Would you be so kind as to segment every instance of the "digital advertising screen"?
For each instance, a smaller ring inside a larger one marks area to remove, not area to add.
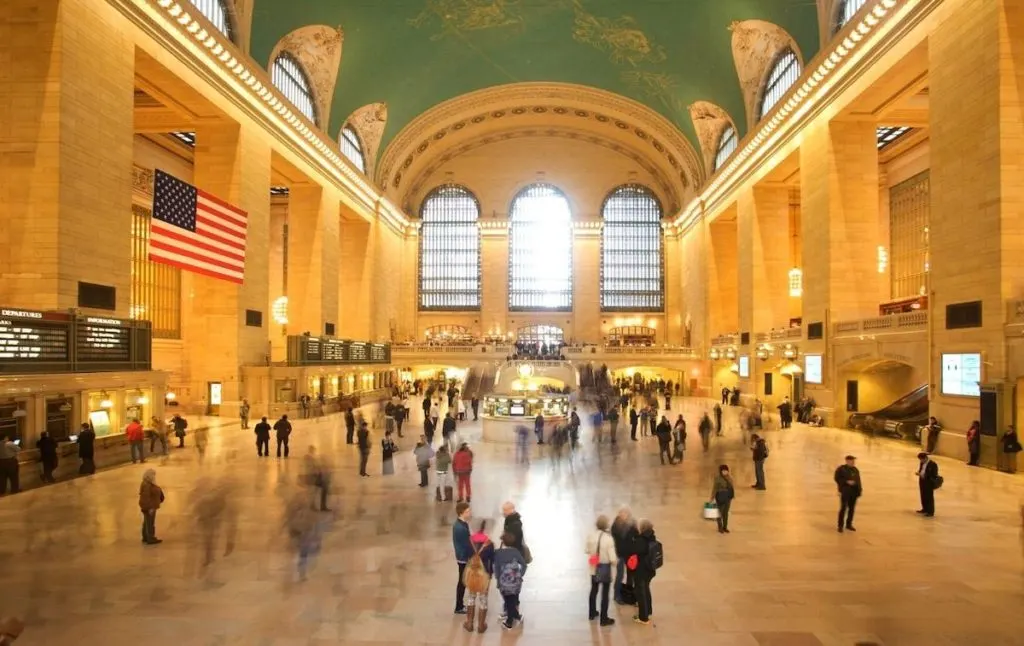
[[[819,354],[807,354],[805,357],[805,382],[811,384],[823,384],[823,357]]]
[[[980,384],[982,380],[982,359],[980,353],[943,353],[941,357],[942,372],[941,385],[941,391],[943,395],[980,397]]]

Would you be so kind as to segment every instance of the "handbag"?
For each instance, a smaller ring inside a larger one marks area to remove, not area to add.
[[[611,563],[600,563],[600,550],[601,538],[603,538],[603,531],[598,539],[596,553],[591,555],[589,559],[590,563],[595,569],[594,575],[594,580],[599,583],[610,583],[612,578],[611,573]]]
[[[709,520],[716,520],[720,518],[720,511],[718,507],[715,503],[709,502],[705,502],[703,508],[703,515],[704,519]]]

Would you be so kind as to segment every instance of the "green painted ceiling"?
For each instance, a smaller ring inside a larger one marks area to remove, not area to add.
[[[475,90],[513,82],[539,81],[576,83],[609,90],[643,102],[671,120],[698,147],[687,107],[696,100],[707,100],[724,107],[743,130],[745,109],[731,53],[730,23],[758,18],[781,26],[795,38],[807,60],[818,51],[816,0],[255,0],[250,51],[257,61],[267,61],[278,39],[295,29],[311,23],[342,27],[344,34],[340,71],[330,117],[331,135],[336,137],[345,119],[357,108],[378,101],[387,103],[389,115],[381,151],[408,122],[438,103]]]

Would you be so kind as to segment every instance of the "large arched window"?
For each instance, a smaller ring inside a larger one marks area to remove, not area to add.
[[[351,161],[361,172],[365,173],[365,159],[361,142],[354,129],[347,125],[342,130],[340,140],[340,148],[345,157]]]
[[[233,28],[229,11],[226,0],[191,0],[191,2],[203,15],[212,24],[223,34],[233,41]]]
[[[272,82],[293,105],[312,122],[316,123],[316,112],[311,85],[306,74],[296,59],[290,54],[282,51],[275,59],[272,69]]]
[[[568,201],[560,190],[549,184],[534,184],[520,191],[512,202],[510,213],[511,220],[509,306],[510,310],[550,310],[569,311],[572,307],[572,219]]]
[[[662,259],[661,208],[656,197],[649,189],[640,185],[625,185],[615,190],[606,198],[602,214],[603,220],[601,266],[601,308],[605,311],[662,311],[664,304]]]
[[[837,10],[833,33],[835,33],[842,29],[867,3],[867,0],[840,0]]]
[[[738,145],[738,138],[736,130],[732,125],[728,125],[722,134],[719,140],[714,163],[714,170],[721,168],[728,159],[735,151]]]
[[[444,185],[433,190],[424,201],[421,211],[420,250],[419,276],[420,280],[420,310],[480,310],[480,242],[478,224],[480,209],[477,199],[464,187],[456,185]]]
[[[787,93],[799,78],[802,71],[800,62],[795,53],[790,49],[785,49],[776,59],[767,78],[762,96],[759,114],[759,119],[764,117]]]

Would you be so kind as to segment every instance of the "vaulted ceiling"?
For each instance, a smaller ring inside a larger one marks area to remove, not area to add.
[[[614,92],[647,105],[677,127],[696,149],[700,149],[689,106],[704,100],[725,109],[743,134],[746,123],[745,95],[738,78],[731,27],[739,21],[759,20],[777,25],[794,39],[806,61],[819,49],[818,0],[255,0],[252,10],[251,53],[256,60],[268,61],[283,37],[309,24],[336,27],[341,31],[341,55],[332,99],[320,104],[330,106],[330,134],[334,137],[351,114],[370,104],[384,104],[388,113],[380,150],[416,118],[438,104],[477,90],[518,82],[556,82],[578,84]]]

